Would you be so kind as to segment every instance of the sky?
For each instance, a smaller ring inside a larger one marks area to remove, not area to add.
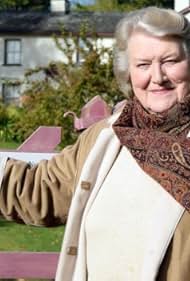
[[[93,4],[94,0],[71,0],[71,3],[79,3],[84,5]]]

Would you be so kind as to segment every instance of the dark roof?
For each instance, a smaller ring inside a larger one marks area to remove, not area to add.
[[[12,35],[16,34],[31,35],[49,35],[53,33],[58,33],[60,30],[60,24],[63,24],[66,31],[76,33],[78,33],[82,22],[87,22],[91,29],[94,28],[97,33],[101,36],[112,36],[114,32],[116,24],[125,14],[118,12],[70,12],[68,15],[63,12],[52,13],[50,12],[10,12],[0,12],[0,34],[3,35],[8,34]]]

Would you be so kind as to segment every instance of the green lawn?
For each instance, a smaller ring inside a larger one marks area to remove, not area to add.
[[[42,227],[38,227],[19,224],[12,222],[6,221],[0,217],[0,251],[56,251],[60,251],[64,230],[64,226],[54,227],[50,228]]]
[[[64,226],[55,227],[51,228],[39,227],[25,225],[19,224],[12,222],[6,221],[0,217],[0,251],[59,251],[61,246],[64,230]],[[19,145],[18,143],[8,142],[0,142],[0,149],[13,149],[18,147]]]
[[[8,142],[0,141],[0,149],[16,149],[19,145],[19,143],[12,142]]]

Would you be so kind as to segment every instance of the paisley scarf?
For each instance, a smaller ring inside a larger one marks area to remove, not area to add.
[[[161,114],[150,113],[145,110],[136,98],[127,102],[118,120],[113,124],[113,128],[122,145],[126,146],[142,169],[153,178],[183,206],[190,212],[190,139],[187,138],[187,134],[190,130],[190,97],[186,97],[186,99],[183,103],[177,104],[171,109]]]

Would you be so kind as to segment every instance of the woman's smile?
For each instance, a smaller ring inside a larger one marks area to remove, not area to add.
[[[174,87],[169,87],[171,88],[167,87],[163,87],[161,88],[157,88],[148,90],[151,94],[156,95],[162,95],[160,96],[164,95],[168,95],[172,94],[172,92],[174,89]]]

